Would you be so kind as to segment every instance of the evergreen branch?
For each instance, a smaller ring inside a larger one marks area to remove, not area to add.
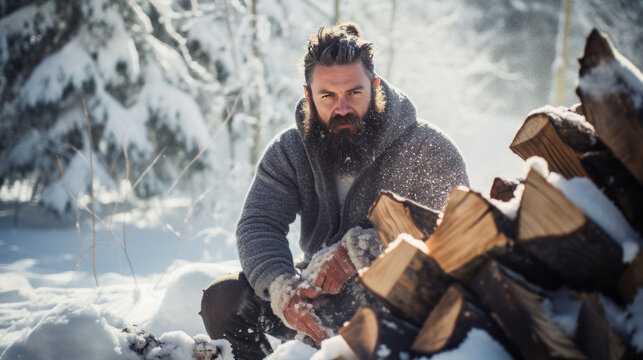
[[[233,104],[231,111],[229,111],[226,118],[216,131],[209,141],[199,152],[187,165],[179,174],[170,187],[167,192],[168,195],[178,183],[187,170],[205,153],[214,140],[222,130],[231,118],[233,114],[239,100],[244,92],[245,88],[242,88],[240,92],[237,95]]]

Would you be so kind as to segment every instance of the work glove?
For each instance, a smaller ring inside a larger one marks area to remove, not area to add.
[[[383,252],[383,245],[374,229],[363,229],[359,227],[350,228],[343,237],[341,241],[328,248],[321,251],[314,255],[309,265],[302,273],[302,277],[315,286],[321,288],[324,294],[337,294],[351,277],[356,274],[357,270],[369,266],[372,261]]]
[[[324,327],[315,313],[311,301],[321,295],[321,289],[313,286],[308,282],[302,280],[296,276],[282,275],[273,281],[269,287],[269,291],[273,313],[279,317],[287,326],[307,335],[311,337],[315,342],[319,344],[325,339],[333,335],[331,330]]]
[[[343,242],[339,242],[318,256],[313,258],[308,268],[307,280],[315,286],[321,289],[323,294],[337,294],[351,277],[357,273],[356,269],[351,260],[347,249]]]

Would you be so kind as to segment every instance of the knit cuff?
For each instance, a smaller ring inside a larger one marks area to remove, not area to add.
[[[348,230],[341,241],[347,249],[351,261],[357,270],[359,270],[370,265],[384,250],[384,246],[380,240],[375,230],[371,228],[369,229],[363,229],[358,226]]]
[[[268,289],[270,297],[270,302],[273,313],[288,327],[294,329],[286,320],[284,314],[285,309],[294,294],[295,286],[300,280],[298,276],[289,274],[285,274],[278,277],[269,284]]]

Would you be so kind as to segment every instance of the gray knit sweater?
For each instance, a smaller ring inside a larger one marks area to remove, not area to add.
[[[300,113],[302,99],[296,108],[296,125],[276,136],[266,150],[256,170],[255,177],[245,200],[245,204],[236,231],[239,256],[244,273],[258,296],[268,300],[267,286],[280,275],[296,273],[286,235],[297,214],[301,215],[301,236],[298,244],[308,259],[323,247],[336,243],[348,229],[358,226],[365,228],[373,227],[367,219],[368,210],[382,189],[386,189],[435,209],[442,210],[451,190],[458,185],[468,185],[468,177],[462,156],[450,138],[430,123],[417,119],[415,107],[405,94],[382,81],[387,101],[385,111],[386,122],[368,167],[357,176],[340,209],[338,202],[333,173],[322,168],[313,144],[303,139],[303,119]]]

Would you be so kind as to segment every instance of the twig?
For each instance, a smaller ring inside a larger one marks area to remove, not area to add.
[[[92,214],[95,214],[95,199],[93,179],[94,175],[93,168],[93,141],[92,137],[90,120],[88,114],[84,97],[81,97],[81,101],[86,119],[88,132],[89,146],[89,152],[90,158],[89,162],[90,166],[90,190],[91,202]],[[96,216],[92,215],[92,261],[93,273],[97,287],[99,285],[96,272],[96,244],[95,221],[95,217]]]
[[[239,100],[245,89],[243,87],[235,99],[231,110],[224,121],[219,127],[210,140],[199,152],[187,165],[179,174],[170,187],[167,192],[168,195],[178,183],[184,174],[205,152],[213,142],[213,141],[225,126],[232,116]]]
[[[192,202],[184,218],[180,233],[174,232],[178,238],[176,247],[171,259],[166,269],[161,275],[159,279],[154,286],[154,289],[160,283],[178,255],[178,253],[182,240],[193,233],[203,222],[207,213],[204,213],[201,218],[197,225],[191,230],[185,233],[185,229],[189,220],[193,213],[193,211],[197,204],[202,201],[205,197],[219,182],[215,182],[206,190],[198,196],[196,200]],[[171,225],[162,219],[161,215],[159,213],[159,217],[166,225],[166,227],[171,227]]]
[[[118,236],[101,217],[96,214],[92,210],[88,209],[86,205],[82,205],[78,199],[71,191],[66,181],[62,164],[58,156],[56,156],[57,161],[61,175],[63,183],[68,194],[75,202],[78,208],[82,209],[96,219],[98,219],[112,235],[116,241],[117,244],[122,248],[124,252],[133,277],[136,285],[138,287],[137,281],[132,264],[127,251],[123,244],[118,237]]]

